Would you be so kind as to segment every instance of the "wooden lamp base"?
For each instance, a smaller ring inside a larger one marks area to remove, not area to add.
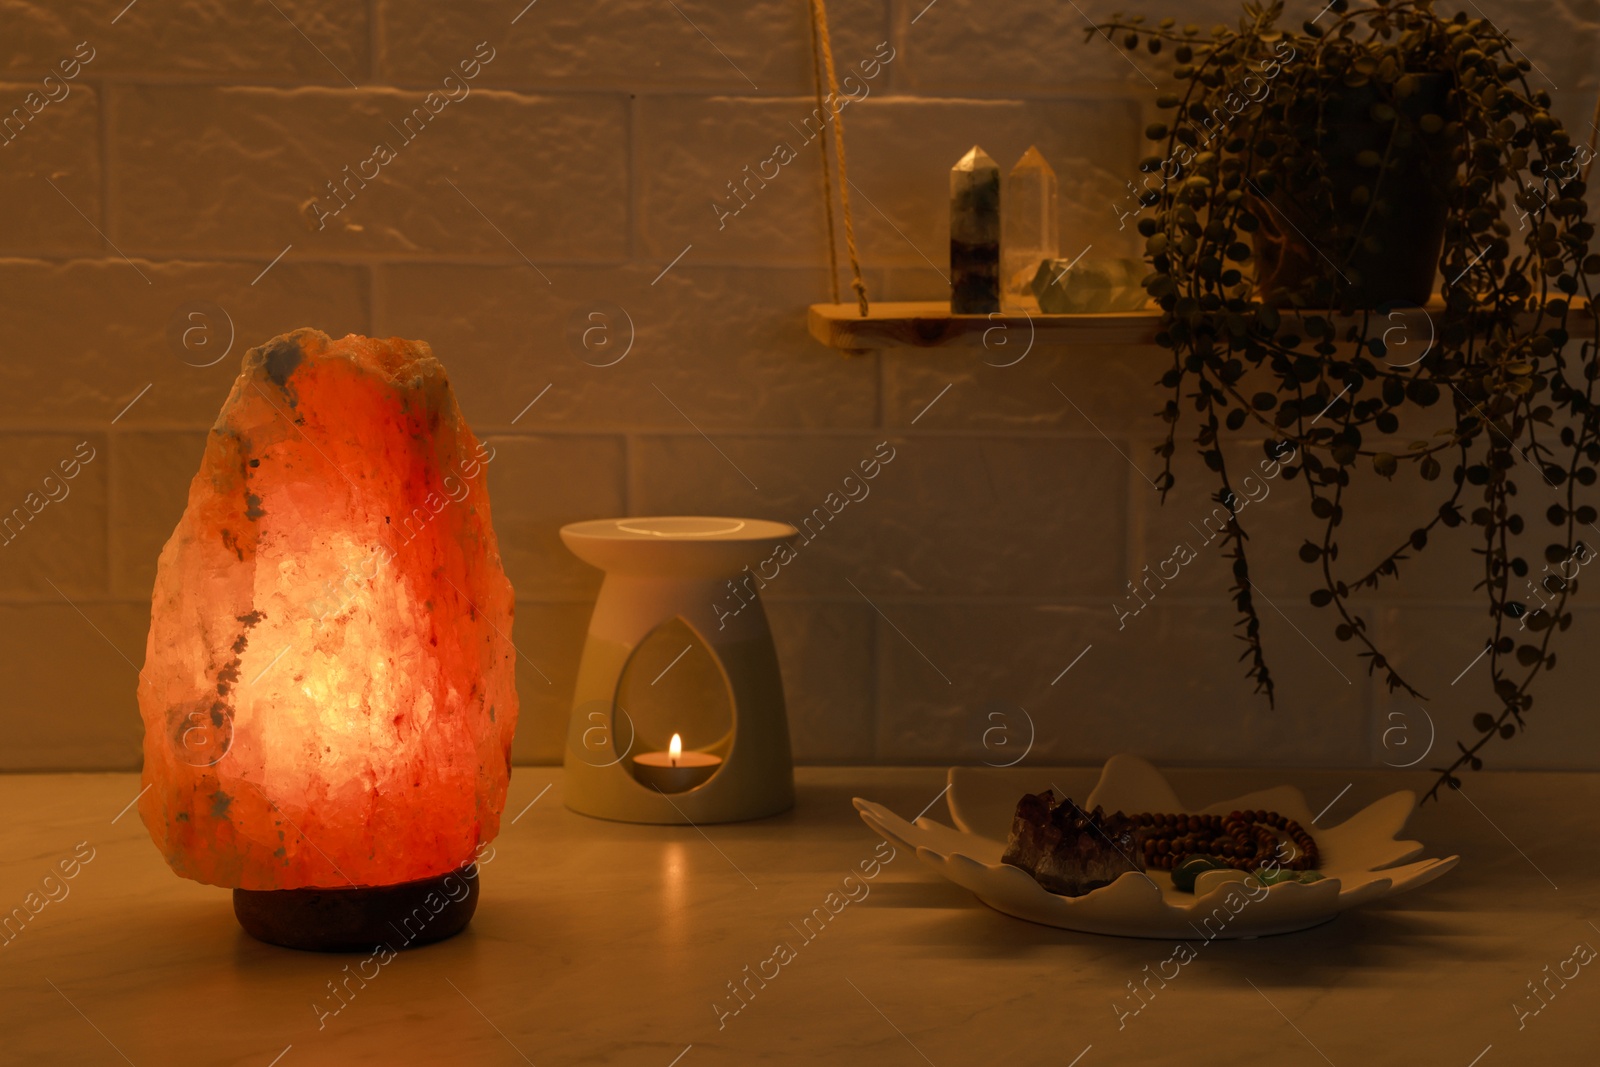
[[[438,877],[389,886],[274,890],[233,889],[234,912],[243,930],[260,941],[293,949],[327,952],[370,952],[382,945],[396,951],[446,939],[465,930],[475,912],[479,893],[477,870],[473,865],[470,876],[459,869]]]

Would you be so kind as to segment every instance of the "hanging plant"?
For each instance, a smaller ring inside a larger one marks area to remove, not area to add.
[[[1297,32],[1278,28],[1284,5],[1245,3],[1239,28],[1199,29],[1118,16],[1088,34],[1173,58],[1176,88],[1156,101],[1171,117],[1145,130],[1158,151],[1142,162],[1140,229],[1151,271],[1143,284],[1163,312],[1157,342],[1172,352],[1159,489],[1170,491],[1176,439],[1189,428],[1231,517],[1224,534],[1249,677],[1270,702],[1274,696],[1238,505],[1223,447],[1224,431],[1258,436],[1286,479],[1301,478],[1320,533],[1299,550],[1316,575],[1310,603],[1334,614],[1336,639],[1350,643],[1390,690],[1425,699],[1379,646],[1357,601],[1399,576],[1400,567],[1453,528],[1473,537],[1483,566],[1473,585],[1487,598],[1490,696],[1427,795],[1460,786],[1459,772],[1482,767],[1482,749],[1525,728],[1536,678],[1557,665],[1551,638],[1570,627],[1578,567],[1594,554],[1582,538],[1598,517],[1578,491],[1594,485],[1600,448],[1594,392],[1600,339],[1588,306],[1600,256],[1592,254],[1584,178],[1594,149],[1574,145],[1514,43],[1484,18],[1436,15],[1429,0],[1396,0],[1354,10],[1336,0]],[[1396,548],[1373,560],[1342,560],[1339,537],[1354,479],[1414,479],[1437,500],[1416,529],[1395,531]],[[1536,486],[1557,501],[1533,514],[1518,488]],[[1430,324],[1431,343],[1418,359],[1422,327],[1394,338],[1396,321]]]

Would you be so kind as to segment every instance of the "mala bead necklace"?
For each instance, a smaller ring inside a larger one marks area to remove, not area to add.
[[[1278,859],[1278,866],[1290,870],[1311,870],[1319,867],[1319,853],[1314,839],[1300,824],[1274,811],[1232,811],[1227,816],[1174,813],[1137,813],[1128,817],[1135,822],[1146,869],[1171,870],[1190,856],[1204,855],[1237,870],[1254,870],[1279,854],[1280,832],[1295,845],[1295,856],[1286,860]]]

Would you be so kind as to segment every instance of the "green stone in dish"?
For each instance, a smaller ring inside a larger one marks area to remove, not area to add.
[[[1191,856],[1180,863],[1172,870],[1172,878],[1175,889],[1181,892],[1190,893],[1195,892],[1195,884],[1197,876],[1204,871],[1226,868],[1226,865],[1208,856]]]

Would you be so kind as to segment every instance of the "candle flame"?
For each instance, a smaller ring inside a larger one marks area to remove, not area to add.
[[[682,744],[681,737],[678,733],[674,733],[669,744],[669,758],[675,767],[682,753]]]

